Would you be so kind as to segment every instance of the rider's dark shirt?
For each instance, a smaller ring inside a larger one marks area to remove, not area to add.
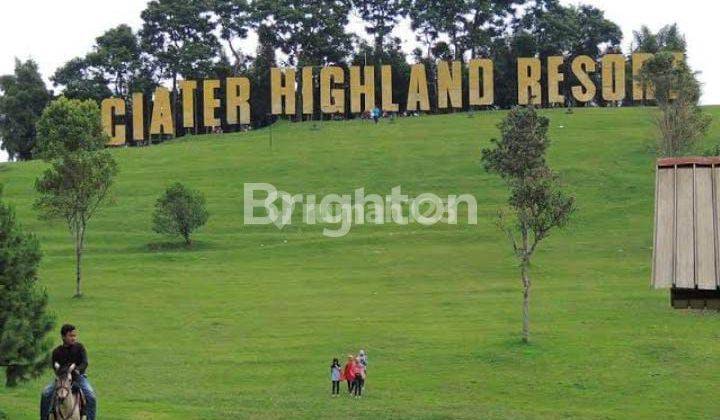
[[[83,375],[88,366],[88,360],[86,351],[83,345],[79,342],[69,346],[61,345],[56,348],[55,349],[52,354],[52,360],[53,366],[56,362],[61,366],[68,366],[74,363],[75,365],[75,371]]]

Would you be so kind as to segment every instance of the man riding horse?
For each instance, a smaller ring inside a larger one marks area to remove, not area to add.
[[[60,330],[63,344],[54,349],[52,356],[52,363],[56,373],[69,369],[72,375],[74,385],[81,390],[86,402],[85,411],[87,420],[95,420],[96,414],[96,399],[94,391],[85,374],[88,364],[88,360],[86,351],[83,345],[77,341],[78,335],[75,326],[68,324],[64,324]],[[41,420],[47,420],[50,413],[51,407],[56,389],[56,381],[52,381],[42,392],[40,414]]]

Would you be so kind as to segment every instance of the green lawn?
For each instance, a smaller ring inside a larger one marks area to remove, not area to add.
[[[0,165],[0,182],[5,184],[4,199],[15,204],[20,222],[39,236],[44,254],[40,275],[58,322],[76,323],[90,356],[89,375],[98,394],[100,419],[353,418],[696,418],[720,416],[716,385],[720,372],[720,318],[719,314],[672,310],[667,292],[649,288],[654,178],[651,108],[543,111],[551,120],[550,162],[576,197],[578,210],[570,226],[542,243],[533,268],[531,346],[520,344],[521,283],[508,243],[494,225],[494,215],[507,196],[502,182],[481,170],[480,151],[495,135],[502,112],[432,116],[372,124],[365,122],[326,122],[317,131],[309,124],[278,124],[272,129],[273,147],[269,149],[269,131],[183,138],[155,147],[114,150],[122,171],[114,191],[116,204],[100,213],[90,225],[85,271],[85,298],[73,299],[73,244],[63,224],[40,222],[31,207],[34,197],[33,182],[43,167],[41,162]],[[427,191],[441,195],[473,193],[480,204],[478,225],[355,225],[349,235],[335,239],[322,236],[322,226],[293,225],[283,228],[243,225],[243,182],[268,182],[290,193],[347,194],[362,186],[369,193],[387,194],[397,184],[412,197]],[[150,232],[150,217],[156,197],[174,180],[205,192],[211,217],[191,251],[167,244],[170,240]],[[366,348],[370,363],[366,397],[360,400],[330,398],[329,365],[332,358]],[[38,393],[51,376],[49,371],[41,379],[0,391],[0,409],[12,419],[37,419]],[[707,144],[720,138],[720,108],[707,108],[716,119]]]

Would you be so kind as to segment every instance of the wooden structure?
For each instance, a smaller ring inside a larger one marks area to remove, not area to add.
[[[677,308],[707,308],[720,309],[720,219],[720,157],[661,158],[657,162],[655,198],[655,213],[652,270],[652,285],[656,288],[671,288],[671,304]]]

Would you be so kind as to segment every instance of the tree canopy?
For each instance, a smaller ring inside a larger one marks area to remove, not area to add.
[[[38,65],[32,60],[22,62],[16,59],[14,74],[0,76],[0,140],[2,140],[2,147],[8,154],[11,159],[27,160],[33,158],[33,151],[35,147],[36,129],[35,125],[43,110],[51,98],[51,94],[46,88],[38,69]]]

